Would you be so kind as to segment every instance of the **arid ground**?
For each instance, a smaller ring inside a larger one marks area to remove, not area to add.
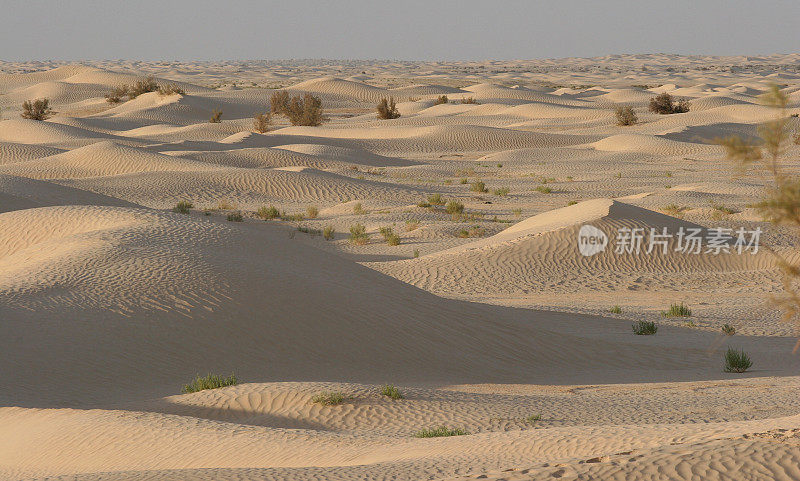
[[[783,288],[774,253],[796,259],[798,247],[791,231],[765,222],[756,208],[768,179],[739,174],[715,139],[735,135],[754,140],[759,125],[777,115],[758,98],[775,83],[789,96],[789,114],[800,114],[800,54],[757,57],[634,55],[513,62],[369,62],[365,61],[0,63],[0,480],[253,480],[626,479],[631,480],[800,479],[800,362],[795,328],[769,300]],[[270,111],[270,97],[277,91],[319,97],[328,120],[319,126],[297,126],[275,112],[265,133],[254,130],[254,115]],[[761,234],[758,247],[707,249],[715,228]],[[237,375],[237,385],[182,394],[182,385],[208,373]],[[678,236],[649,247],[649,233],[697,231],[707,243],[698,253],[686,252]],[[151,77],[162,89],[111,103],[105,98],[114,88]],[[689,112],[664,115],[648,111],[650,100],[663,92],[689,102]],[[587,224],[608,235],[606,249],[587,257],[580,252],[581,227]],[[745,351],[753,362],[745,373],[724,372],[727,348]],[[47,98],[53,113],[42,121],[21,117],[23,102]],[[618,232],[644,232],[641,252],[621,250]],[[399,118],[378,119],[375,106],[384,98],[396,100]],[[618,126],[616,108],[633,107],[638,123]],[[465,435],[423,438],[420,431],[443,426]],[[655,335],[635,335],[631,326],[640,320],[657,324]],[[341,404],[313,402],[323,392],[343,394]],[[402,400],[381,394],[385,383],[398,387]],[[689,308],[690,315],[663,315],[674,304]],[[785,153],[797,173],[800,146]]]

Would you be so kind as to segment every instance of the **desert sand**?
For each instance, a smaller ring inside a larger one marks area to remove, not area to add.
[[[800,113],[800,54],[753,57],[638,55],[504,62],[379,62],[365,61],[0,63],[0,384],[0,480],[277,480],[800,479],[800,359],[794,351],[798,332],[769,301],[782,287],[774,253],[795,259],[798,245],[790,230],[764,222],[756,208],[767,180],[737,173],[713,139],[734,134],[750,139],[774,113],[758,97],[775,83],[790,97],[789,113]],[[635,255],[608,249],[588,257],[578,251],[579,230],[588,224],[610,233],[622,229],[742,229],[763,231],[759,252],[681,254],[673,237],[662,250]],[[295,126],[276,114],[267,133],[253,131],[253,115],[269,110],[271,94],[277,90],[319,96],[329,120],[320,126]],[[148,77],[183,88],[184,94],[150,92],[116,104],[104,99],[112,88]],[[204,373],[237,374],[238,385],[181,394],[182,385]],[[664,92],[690,101],[690,112],[661,116],[647,110],[649,99]],[[723,372],[723,353],[730,347],[747,351],[754,365],[745,373]],[[47,97],[56,114],[44,121],[20,118],[23,101]],[[376,119],[375,105],[392,96],[402,116],[388,120]],[[463,429],[468,435],[420,439],[415,433],[440,426]],[[434,195],[463,203],[464,212],[454,216],[428,201]],[[614,112],[620,104],[633,107],[640,122],[619,127]],[[630,326],[641,319],[658,323],[657,335],[635,336]],[[326,406],[311,400],[323,391],[344,393],[343,404]],[[363,246],[349,242],[349,228],[362,223],[371,239]],[[662,317],[672,302],[691,307],[691,317]],[[265,220],[255,213],[263,206],[276,206],[284,218]],[[396,385],[405,398],[392,400],[379,392],[385,382]],[[400,236],[400,245],[387,245],[379,231],[387,226]],[[183,200],[193,203],[188,215],[172,211]],[[800,146],[786,152],[795,173]],[[208,122],[215,110],[223,111],[221,123]],[[487,192],[470,188],[481,180]]]

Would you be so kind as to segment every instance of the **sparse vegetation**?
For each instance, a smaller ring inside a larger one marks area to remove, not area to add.
[[[638,321],[632,325],[633,332],[637,335],[653,335],[657,333],[658,325],[654,322],[641,320],[643,321]]]
[[[452,215],[457,215],[463,213],[464,209],[464,205],[458,201],[452,200],[446,204],[446,212]]]
[[[615,111],[615,116],[617,121],[617,125],[622,126],[629,126],[634,125],[638,122],[638,118],[635,112],[632,107],[628,106],[618,106]]]
[[[683,303],[678,304],[673,302],[668,310],[661,312],[662,317],[689,317],[692,315],[692,311]]]
[[[333,240],[335,236],[335,228],[329,225],[324,227],[323,232],[323,238],[328,241]]]
[[[260,207],[257,212],[257,216],[264,220],[268,220],[275,219],[280,217],[280,213],[276,207],[272,205],[268,206],[270,207],[264,206]]]
[[[149,76],[144,79],[137,80],[133,85],[128,88],[128,95],[129,99],[134,99],[140,95],[151,92],[157,91],[159,87],[153,76]]]
[[[419,221],[417,220],[407,220],[405,223],[405,228],[407,232],[413,231],[417,229],[419,226]]]
[[[191,202],[187,201],[179,201],[173,209],[173,212],[184,214],[189,214],[191,209],[193,208],[193,204]]]
[[[616,305],[609,309],[610,314],[611,313],[616,314],[621,314],[622,312],[622,310],[620,306],[618,305]]]
[[[238,384],[239,380],[235,374],[225,377],[210,373],[203,377],[197,375],[194,380],[182,387],[182,393],[192,393],[209,389],[214,389]]]
[[[257,132],[262,133],[266,133],[269,129],[271,121],[271,115],[268,111],[264,113],[256,114],[253,121],[253,129]]]
[[[533,425],[539,421],[540,421],[542,417],[541,414],[536,414],[528,416],[523,420],[527,424]]]
[[[382,386],[381,390],[381,394],[390,398],[396,400],[404,399],[404,395],[392,384],[387,384]]]
[[[306,217],[309,219],[314,219],[318,217],[319,213],[319,209],[315,206],[307,206],[306,209]]]
[[[287,115],[289,107],[290,97],[289,92],[282,90],[278,90],[271,95],[270,102],[271,115]]]
[[[743,373],[752,366],[752,362],[749,356],[742,350],[737,350],[732,348],[728,348],[724,356],[725,360],[725,366],[724,371],[731,373]]]
[[[321,393],[317,394],[312,397],[312,402],[318,404],[325,406],[329,406],[338,405],[342,404],[346,398],[344,394],[340,392],[328,392],[326,391]]]
[[[437,105],[446,104],[450,101],[446,95],[441,95],[435,100],[433,105]]]
[[[486,187],[484,182],[480,181],[475,181],[470,184],[470,191],[473,192],[484,193],[489,191]]]
[[[294,96],[289,100],[288,105],[283,113],[287,116],[291,124],[297,126],[320,126],[326,119],[323,112],[321,99],[306,92],[302,97],[298,96]]]
[[[360,202],[359,202],[354,205],[353,209],[353,213],[356,215],[363,215],[367,213]]]
[[[365,226],[359,223],[350,226],[350,242],[355,245],[366,245],[369,241],[369,236],[366,232]]]
[[[379,230],[380,233],[389,246],[395,246],[400,245],[401,241],[400,237],[394,231],[392,227],[381,227]]]
[[[428,203],[431,205],[437,205],[437,206],[446,204],[441,194],[437,193],[438,194],[433,194],[428,197]]]
[[[462,98],[461,101],[462,104],[479,104],[478,100],[477,102],[473,97],[469,97],[465,98]]]
[[[209,122],[212,123],[220,123],[223,113],[222,111],[218,109],[214,109],[210,118]]]
[[[660,114],[667,114],[684,113],[689,111],[689,101],[685,99],[681,99],[676,103],[671,95],[665,92],[655,97],[651,98],[649,105],[649,111]]]
[[[243,221],[243,217],[242,213],[237,211],[238,212],[233,212],[227,215],[227,221],[234,222],[241,222]]]
[[[481,227],[476,225],[471,227],[467,229],[462,229],[457,233],[457,237],[462,238],[482,237],[485,233],[485,229]]]
[[[128,96],[129,92],[129,88],[125,85],[121,85],[113,88],[105,97],[107,102],[112,103],[120,103],[123,97]]]
[[[28,100],[23,102],[23,110],[21,116],[22,118],[39,121],[43,121],[46,120],[52,116],[53,112],[49,106],[49,98],[44,98],[42,99]]]
[[[184,95],[186,94],[185,90],[181,88],[175,84],[166,84],[168,85],[159,86],[157,90],[159,95],[163,96],[178,95]]]
[[[377,119],[395,119],[400,117],[400,114],[396,107],[395,101],[393,97],[388,98],[390,99],[383,98],[377,106]]]
[[[683,212],[688,208],[682,207],[676,204],[672,203],[664,207],[662,211],[667,214],[676,217],[683,217]]]
[[[500,187],[502,188],[497,188],[492,191],[493,194],[497,196],[507,196],[511,190],[507,187]]]
[[[727,335],[731,336],[735,335],[736,331],[736,329],[732,326],[731,325],[726,323],[722,327],[722,332]]]
[[[540,185],[533,190],[543,194],[548,194],[552,193],[552,188],[548,186]]]
[[[458,428],[449,428],[443,425],[435,428],[428,429],[424,429],[416,433],[414,436],[418,438],[425,438],[444,437],[464,435],[469,435],[470,433],[464,429]]]

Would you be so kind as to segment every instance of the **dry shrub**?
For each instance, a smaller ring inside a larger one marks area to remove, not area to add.
[[[209,121],[211,123],[221,123],[221,120],[223,112],[219,109],[215,109],[212,113],[212,115]]]
[[[321,99],[306,92],[303,97],[297,96],[291,98],[286,114],[292,124],[298,126],[317,126],[326,120],[323,112]]]
[[[681,99],[676,103],[671,95],[665,92],[651,99],[649,105],[649,111],[660,114],[667,114],[684,113],[689,111],[689,101],[685,99]]]
[[[271,113],[274,115],[286,115],[288,112],[289,104],[290,100],[290,96],[288,92],[283,90],[278,90],[272,94],[270,99]]]
[[[383,98],[377,106],[377,117],[380,119],[395,119],[400,117],[400,114],[396,107],[396,104],[394,99],[391,96],[389,99]]]
[[[49,99],[43,98],[44,99],[28,100],[23,102],[23,107],[22,118],[40,121],[43,121],[51,117],[53,113],[49,106]]]
[[[448,97],[445,95],[441,95],[443,96],[439,96],[435,101],[433,105],[447,104],[449,101]]]
[[[133,99],[137,97],[142,94],[156,91],[160,88],[152,75],[144,79],[138,80],[128,89],[128,93],[129,99]]]
[[[271,120],[271,114],[268,112],[255,115],[253,123],[253,127],[255,131],[263,134],[268,131]]]
[[[635,112],[632,107],[628,106],[621,106],[616,108],[615,114],[618,126],[628,126],[636,124],[638,122],[638,118]]]

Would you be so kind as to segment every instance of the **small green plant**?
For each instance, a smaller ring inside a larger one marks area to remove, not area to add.
[[[211,123],[221,123],[221,120],[223,112],[222,111],[218,109],[214,109],[212,113],[212,115],[209,121]]]
[[[21,115],[22,118],[39,121],[43,121],[51,117],[53,113],[49,106],[49,98],[42,98],[44,99],[28,100],[23,102],[23,111]]]
[[[276,219],[276,218],[280,217],[280,213],[274,205],[270,205],[269,207],[265,206],[262,206],[258,209],[257,214],[261,219],[266,220]]]
[[[466,178],[461,178],[460,180],[460,184],[465,185],[468,183],[468,179]]]
[[[420,254],[419,250],[417,249],[416,248],[413,252],[413,258],[418,258]]]
[[[237,211],[238,212],[233,212],[227,215],[227,221],[234,222],[241,222],[243,221],[243,217],[242,213]]]
[[[486,187],[484,182],[480,181],[475,181],[470,184],[470,191],[473,192],[484,193],[489,191]]]
[[[452,215],[461,214],[464,210],[464,205],[457,201],[453,200],[446,204],[446,212]]]
[[[682,303],[679,304],[673,303],[668,310],[662,312],[662,317],[689,317],[692,315],[692,311],[688,307]]]
[[[609,309],[610,314],[611,313],[616,314],[621,314],[622,312],[622,310],[620,306],[618,305],[616,305]]]
[[[511,190],[507,187],[501,187],[503,188],[498,188],[494,189],[492,193],[497,196],[507,196]]]
[[[447,104],[449,101],[447,96],[445,95],[440,95],[435,101],[433,105]]]
[[[541,414],[536,414],[528,416],[524,420],[525,424],[530,424],[532,425],[541,420],[542,417]]]
[[[470,433],[464,429],[458,428],[449,428],[443,425],[439,427],[428,429],[424,429],[416,433],[414,436],[418,438],[425,438],[444,437],[464,435],[469,435]]]
[[[549,186],[539,185],[541,186],[537,186],[534,190],[540,193],[544,194],[548,194],[552,193],[552,188],[548,187]]]
[[[441,194],[437,193],[438,194],[433,194],[428,197],[428,203],[432,205],[442,205],[446,204]]]
[[[352,244],[357,245],[363,245],[367,244],[369,240],[369,236],[366,232],[365,226],[359,223],[350,226],[350,240]]]
[[[752,362],[749,356],[742,350],[738,351],[729,347],[725,354],[725,366],[724,371],[731,373],[743,373],[752,366]]]
[[[482,237],[485,233],[485,229],[481,227],[476,225],[468,229],[462,229],[457,233],[457,237],[462,238]]]
[[[173,212],[184,214],[189,214],[191,209],[194,207],[192,203],[188,201],[179,201],[173,209]]]
[[[576,205],[578,202],[579,201],[572,200],[568,202],[567,205],[568,206]]]
[[[363,215],[367,213],[360,202],[359,202],[353,206],[353,213],[356,215]]]
[[[653,335],[657,333],[658,327],[656,323],[651,321],[638,321],[632,325],[633,332],[637,335]]]
[[[209,374],[204,377],[197,375],[195,379],[189,383],[184,385],[182,389],[182,393],[192,393],[208,389],[214,389],[238,384],[239,380],[235,374],[225,377],[209,373]]]
[[[323,238],[328,241],[333,240],[335,236],[335,228],[329,225],[324,227],[323,232]]]
[[[382,386],[381,390],[381,394],[395,400],[399,400],[405,398],[403,394],[392,384],[387,384]]]
[[[308,206],[306,209],[306,216],[308,219],[312,219],[316,218],[319,214],[319,209],[315,206]]]
[[[417,204],[417,207],[426,208],[430,208],[431,206],[431,204],[427,202],[421,202]]]
[[[377,119],[395,119],[400,117],[400,114],[396,107],[395,99],[391,97],[389,99],[385,98],[381,99],[381,100],[377,106]]]
[[[317,394],[312,397],[312,402],[318,404],[325,406],[329,406],[338,405],[342,404],[346,398],[343,393],[339,392],[328,392],[326,391],[321,393]]]
[[[628,126],[636,124],[638,122],[638,118],[636,114],[633,109],[629,106],[621,106],[616,108],[615,115],[617,121],[617,125],[622,126]]]
[[[732,326],[731,325],[726,323],[722,327],[722,332],[727,335],[731,336],[735,335],[736,331],[736,329]]]

